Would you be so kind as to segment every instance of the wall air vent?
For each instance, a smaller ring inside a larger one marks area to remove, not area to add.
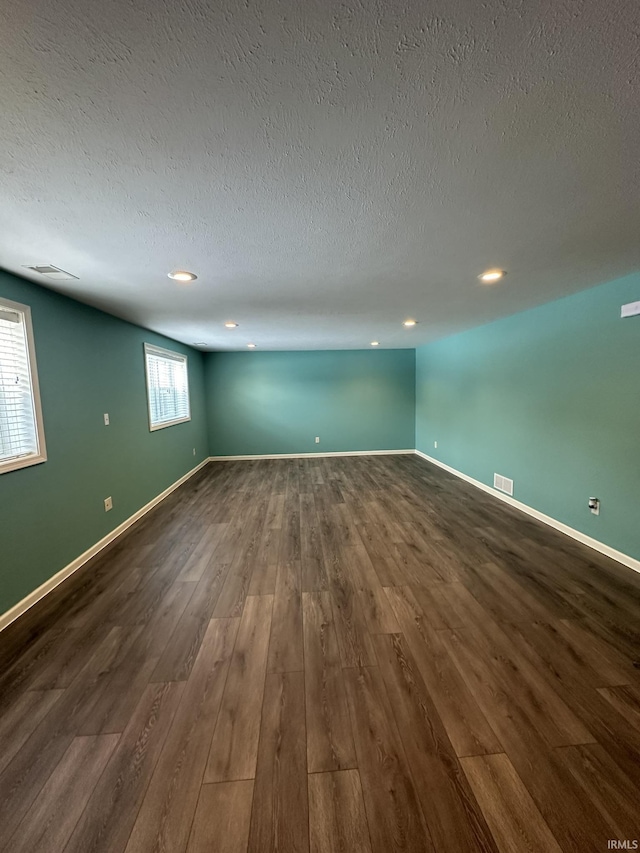
[[[25,268],[45,276],[52,280],[58,281],[77,280],[78,277],[52,265],[26,265]]]
[[[494,488],[506,493],[511,496],[513,496],[513,480],[502,476],[494,472]]]

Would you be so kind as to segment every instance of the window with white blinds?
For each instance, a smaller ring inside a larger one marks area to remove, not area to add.
[[[0,473],[39,463],[46,460],[44,437],[37,378],[30,311],[29,307],[0,298]]]
[[[149,344],[144,344],[149,417],[150,431],[191,420],[190,408],[187,359],[185,355],[160,348]]]

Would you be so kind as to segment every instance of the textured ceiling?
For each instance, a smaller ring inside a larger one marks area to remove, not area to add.
[[[55,289],[188,343],[204,341],[213,349],[243,348],[249,340],[270,349],[364,347],[375,338],[384,346],[411,346],[596,284],[640,268],[640,6],[636,0],[452,0],[391,2],[270,0],[154,0],[95,2],[88,0],[4,0],[0,14],[0,265],[45,285],[47,281],[22,269],[25,264],[50,263],[74,273],[80,280],[55,284]],[[490,265],[509,270],[503,284],[481,287],[475,276]],[[196,271],[198,282],[181,287],[166,277],[175,267]],[[410,331],[400,325],[407,315],[421,321]],[[221,326],[229,318],[241,324],[234,332]]]

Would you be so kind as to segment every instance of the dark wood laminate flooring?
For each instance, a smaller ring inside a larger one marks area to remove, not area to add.
[[[605,851],[612,840],[640,840],[640,576],[532,520],[412,455],[212,463],[150,513],[129,532],[0,635],[0,850],[36,853],[156,853],[305,851],[335,853],[550,851]]]

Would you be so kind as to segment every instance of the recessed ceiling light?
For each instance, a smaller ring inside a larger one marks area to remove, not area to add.
[[[489,284],[494,283],[504,277],[507,273],[503,270],[497,269],[491,269],[486,271],[477,277],[484,283],[488,283]]]
[[[414,319],[409,318],[402,322],[405,327],[412,327],[416,325],[417,321]]]
[[[252,343],[248,343],[247,346],[249,348],[255,348],[256,346],[256,344]]]
[[[377,341],[372,341],[371,344],[371,346],[379,346],[379,342]]]
[[[230,329],[239,327],[238,326],[238,324],[234,322],[230,321],[224,323],[225,327]]]
[[[191,272],[186,271],[182,270],[178,270],[169,273],[168,277],[174,280],[182,282],[189,282],[193,281],[197,279],[197,275]]]

